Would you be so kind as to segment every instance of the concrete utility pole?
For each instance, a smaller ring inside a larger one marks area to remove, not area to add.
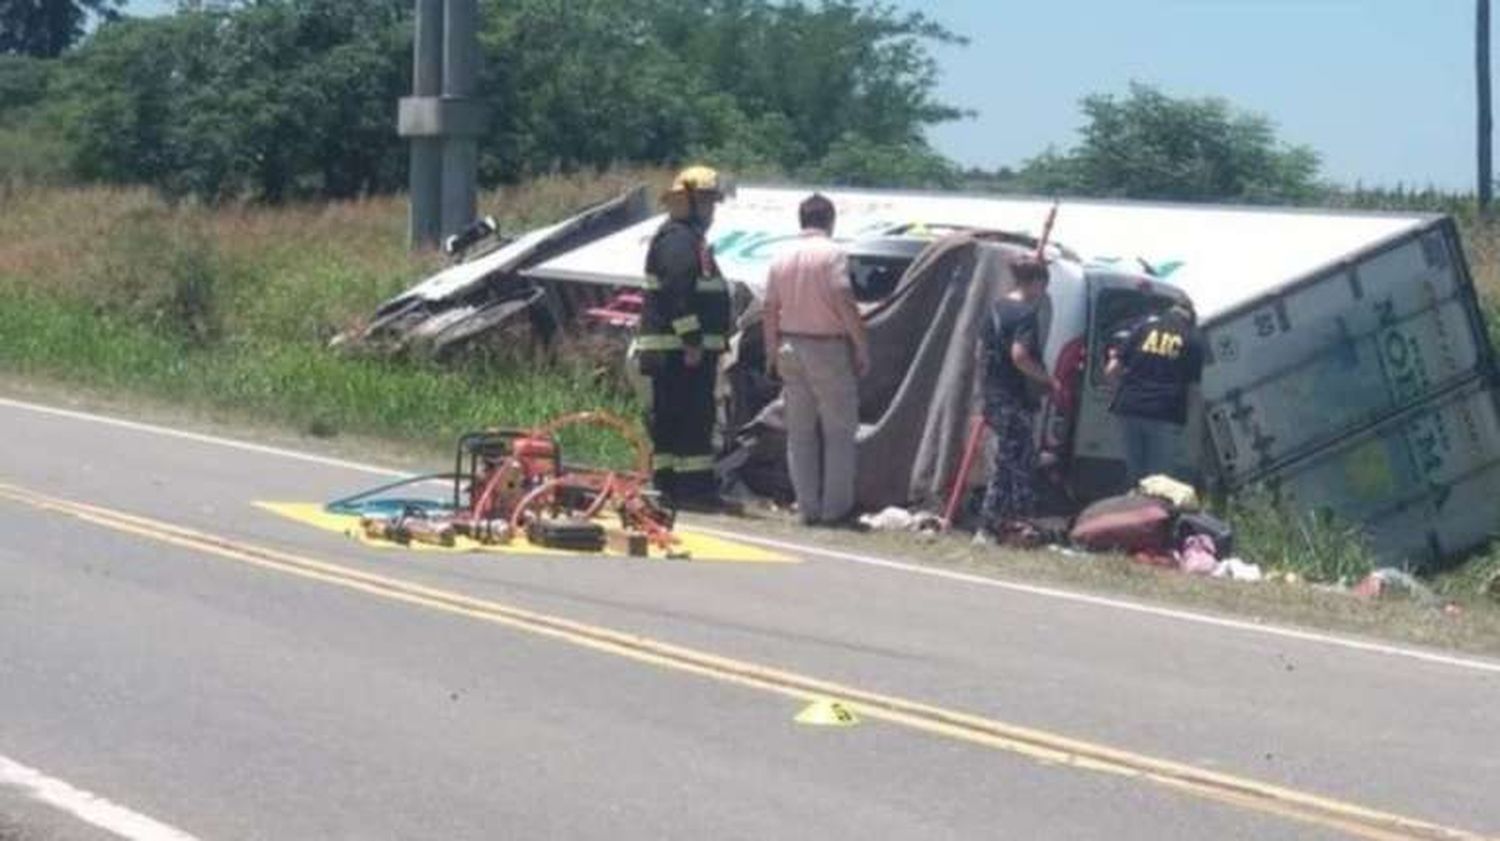
[[[1478,202],[1481,213],[1488,214],[1491,206],[1493,189],[1492,142],[1491,56],[1490,52],[1491,30],[1490,0],[1476,0],[1476,56],[1478,155]]]
[[[479,58],[478,27],[478,0],[416,0],[416,32],[414,42],[413,95],[399,101],[398,132],[411,141],[410,176],[410,231],[412,248],[435,247],[443,237],[467,228],[476,218],[477,140],[484,130],[484,108],[475,98]]]

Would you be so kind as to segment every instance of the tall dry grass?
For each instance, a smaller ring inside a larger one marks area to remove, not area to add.
[[[533,423],[562,412],[601,407],[630,414],[633,399],[582,352],[542,356],[515,349],[477,354],[445,367],[423,360],[342,359],[326,351],[326,340],[368,317],[377,305],[440,266],[437,255],[407,253],[406,204],[402,196],[288,206],[169,204],[148,190],[95,187],[68,189],[0,185],[0,367],[30,375],[120,390],[142,391],[182,403],[212,405],[324,432],[342,430],[440,443],[475,425]],[[666,175],[655,170],[549,177],[481,196],[481,208],[512,233],[545,224],[643,181],[659,184]],[[612,456],[609,441],[584,441],[579,452]]]
[[[12,186],[0,188],[0,283],[28,291],[152,319],[172,309],[162,303],[183,297],[182,283],[182,273],[206,273],[209,287],[198,293],[216,298],[226,335],[244,338],[321,341],[366,316],[375,305],[441,265],[435,255],[411,255],[406,248],[406,201],[402,196],[288,206],[168,204],[147,189],[96,187],[70,189]],[[639,182],[660,183],[665,173],[645,170],[541,178],[481,196],[480,209],[495,216],[505,231],[520,231],[553,221],[585,205],[609,198]]]

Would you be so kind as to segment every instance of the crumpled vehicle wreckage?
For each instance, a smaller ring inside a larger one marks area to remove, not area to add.
[[[986,308],[1011,284],[1011,263],[1042,248],[1053,278],[1043,313],[1046,361],[1065,386],[1045,405],[1040,430],[1047,505],[1068,511],[1123,489],[1123,443],[1108,413],[1110,387],[1101,374],[1105,342],[1120,325],[1168,301],[1192,300],[1209,346],[1201,412],[1181,461],[1198,465],[1206,484],[1223,494],[1267,486],[1295,505],[1329,510],[1364,526],[1380,554],[1418,567],[1484,543],[1494,531],[1489,502],[1500,492],[1500,412],[1495,401],[1496,366],[1454,223],[1444,216],[1147,204],[829,189],[872,339],[872,371],[860,384],[858,504],[868,511],[895,505],[942,511],[951,496],[975,416],[975,342]],[[642,187],[557,223],[510,238],[482,229],[459,245],[453,265],[382,305],[349,344],[388,352],[425,347],[441,356],[503,326],[527,323],[538,342],[587,324],[619,337],[622,361],[648,240],[659,222]],[[710,236],[719,264],[736,289],[739,331],[723,361],[723,477],[766,497],[789,498],[777,383],[765,376],[757,307],[773,255],[799,235],[795,210],[807,189],[744,186],[720,207]],[[967,484],[980,486],[988,459],[979,458]]]

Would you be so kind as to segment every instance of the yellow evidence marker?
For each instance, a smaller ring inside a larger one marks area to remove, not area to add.
[[[615,540],[602,552],[594,553],[567,551],[535,546],[521,537],[506,545],[483,544],[463,537],[456,537],[453,547],[414,542],[406,547],[387,541],[373,539],[365,535],[358,516],[332,513],[319,503],[254,502],[256,507],[310,527],[346,535],[365,545],[376,548],[446,553],[473,553],[568,557],[629,557],[628,552],[619,549]],[[698,562],[791,564],[801,562],[797,558],[736,541],[724,539],[679,528],[676,533],[681,541],[677,549],[690,557],[683,559]],[[650,558],[663,559],[668,556],[655,546],[650,549]]]
[[[841,702],[831,699],[820,699],[813,702],[799,713],[794,719],[796,723],[812,726],[847,727],[854,726],[860,723],[858,716]]]

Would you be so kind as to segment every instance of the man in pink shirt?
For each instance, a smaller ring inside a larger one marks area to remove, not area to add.
[[[846,254],[832,239],[836,212],[830,199],[815,193],[798,208],[803,235],[795,247],[780,255],[771,266],[764,304],[763,323],[768,366],[783,382],[790,473],[802,521],[807,524],[848,525],[853,518],[856,441],[858,426],[858,379],[868,372],[869,360],[864,323],[855,302]]]

